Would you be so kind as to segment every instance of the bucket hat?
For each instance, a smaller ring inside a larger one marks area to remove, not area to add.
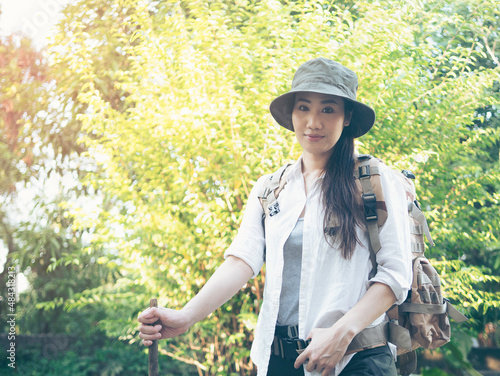
[[[300,92],[311,92],[323,94],[334,95],[350,100],[353,108],[353,112],[349,127],[353,127],[353,135],[356,139],[369,131],[375,122],[375,112],[371,107],[356,100],[356,94],[358,86],[358,79],[356,73],[337,62],[324,58],[315,58],[304,63],[297,69],[292,82],[292,87],[290,91],[274,99],[270,105],[270,111],[275,120],[282,126],[289,130],[294,131],[292,120],[292,111],[294,107],[295,93]]]

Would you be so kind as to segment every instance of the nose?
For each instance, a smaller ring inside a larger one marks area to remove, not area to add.
[[[322,127],[320,116],[316,114],[311,111],[308,116],[307,121],[307,127],[310,129],[321,129]]]

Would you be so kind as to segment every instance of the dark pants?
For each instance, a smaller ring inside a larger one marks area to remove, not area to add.
[[[393,356],[388,346],[382,346],[380,347],[359,352],[355,355],[344,369],[339,376],[396,376],[397,373]],[[293,367],[294,362],[285,360],[280,357],[271,355],[267,376],[304,376],[303,367],[300,367],[298,370]]]
[[[361,375],[366,376],[397,376],[397,372],[393,356],[388,346],[383,346],[367,350],[356,353],[349,363],[344,369],[339,376],[357,376]]]
[[[289,361],[275,355],[271,355],[270,361],[269,363],[267,376],[304,376],[303,366],[296,370],[294,367],[294,361]]]

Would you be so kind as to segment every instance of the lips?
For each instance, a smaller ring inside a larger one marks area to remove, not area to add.
[[[305,134],[305,136],[308,140],[313,141],[318,141],[322,139],[323,137],[322,135],[316,134]]]

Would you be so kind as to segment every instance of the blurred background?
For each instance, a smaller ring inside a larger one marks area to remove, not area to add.
[[[157,296],[160,305],[178,309],[192,298],[223,260],[222,255],[236,234],[250,189],[257,178],[298,157],[300,150],[292,135],[274,123],[267,109],[271,99],[289,89],[294,70],[302,63],[319,55],[336,60],[357,72],[360,80],[359,97],[377,110],[375,130],[357,141],[358,152],[376,155],[392,167],[414,171],[419,199],[426,213],[436,245],[425,252],[441,275],[446,297],[471,319],[464,324],[453,324],[451,342],[436,351],[419,351],[418,375],[500,375],[499,327],[500,237],[500,152],[500,8],[496,0],[270,1],[38,0],[0,0],[0,339],[6,350],[0,361],[1,375],[147,375],[147,353],[138,341],[136,316]],[[160,374],[179,375],[255,375],[249,352],[261,299],[265,270],[234,298],[183,336],[160,343]],[[13,316],[15,320],[15,370],[8,355]],[[9,286],[15,281],[17,300],[9,300]]]

